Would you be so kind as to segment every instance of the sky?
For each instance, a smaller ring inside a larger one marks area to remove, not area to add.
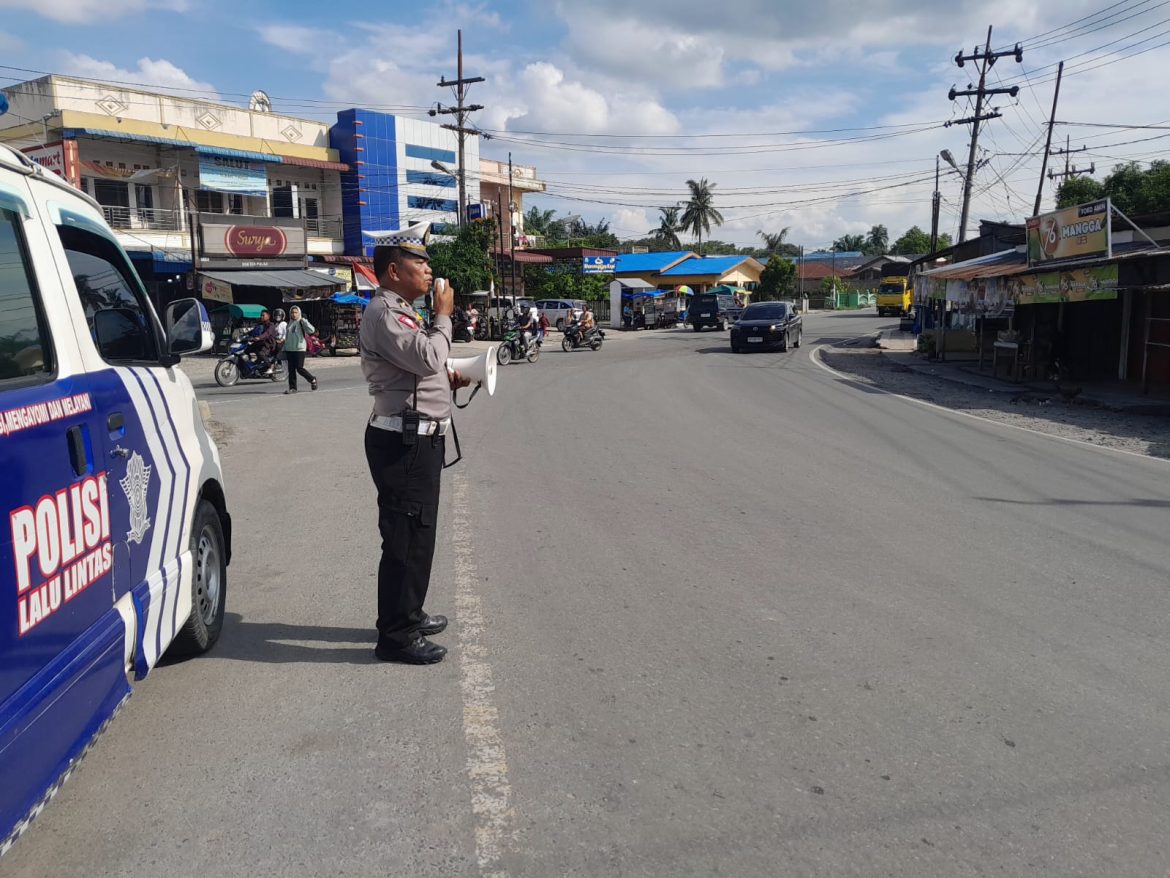
[[[526,197],[525,204],[607,222],[620,239],[640,238],[658,225],[659,208],[686,201],[688,179],[707,178],[725,222],[711,236],[741,245],[759,243],[759,232],[789,229],[788,240],[812,250],[882,223],[894,239],[913,224],[929,231],[936,156],[945,148],[966,169],[971,125],[949,123],[974,115],[974,98],[947,95],[978,83],[973,62],[957,67],[953,58],[985,43],[990,25],[992,49],[1023,48],[1023,64],[1003,56],[988,73],[989,88],[1020,86],[1019,94],[988,99],[1001,116],[985,123],[979,139],[969,233],[984,219],[1019,221],[1033,212],[1058,61],[1066,60],[1052,146],[1072,145],[1074,166],[1095,165],[1098,179],[1122,160],[1155,161],[1170,153],[1170,128],[1140,128],[1170,123],[1164,80],[1170,61],[1170,0],[1064,0],[1060,4],[1011,0],[822,0],[818,4],[788,0],[504,0],[359,3],[286,0],[0,0],[0,84],[8,85],[49,72],[181,90],[181,94],[243,104],[256,88],[268,92],[276,112],[333,122],[337,110],[357,106],[423,118],[434,103],[452,104],[452,94],[435,83],[456,76],[456,30],[463,31],[464,75],[486,77],[468,96],[485,107],[470,118],[490,138],[481,143],[482,156],[534,166],[549,191]],[[957,235],[963,185],[961,175],[943,163],[940,231]],[[1046,181],[1043,205],[1051,208],[1056,185]],[[1065,155],[1049,160],[1063,172]]]

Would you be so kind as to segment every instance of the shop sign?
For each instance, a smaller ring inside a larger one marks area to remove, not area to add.
[[[284,255],[288,245],[287,237],[281,229],[275,227],[259,226],[231,226],[225,233],[225,247],[231,255],[242,257],[275,257]]]
[[[1111,256],[1110,212],[1111,204],[1109,198],[1095,202],[1066,208],[1027,219],[1026,223],[1029,265],[1034,265],[1052,261],[1095,256]]]
[[[267,163],[221,156],[208,156],[200,155],[199,160],[199,185],[201,189],[258,197],[267,197]]]
[[[1088,268],[1079,268],[1065,271],[1017,275],[1007,279],[1008,295],[1020,305],[1117,299],[1118,277],[1118,266],[1115,264]]]
[[[310,271],[335,279],[340,283],[344,283],[347,290],[353,289],[354,274],[353,269],[347,266],[322,266],[316,265],[310,267]]]
[[[617,256],[595,256],[593,257],[583,257],[583,274],[600,274],[615,273]]]
[[[301,221],[293,218],[253,217],[213,214],[200,214],[200,242],[199,267],[204,269],[221,268],[242,269],[280,267],[304,267],[307,250],[306,233]]]
[[[21,151],[39,165],[75,186],[79,187],[80,179],[78,172],[78,154],[76,140],[52,142],[41,146],[25,148]]]
[[[200,291],[202,298],[206,301],[215,301],[229,304],[233,303],[234,299],[231,285],[205,277],[200,277]]]

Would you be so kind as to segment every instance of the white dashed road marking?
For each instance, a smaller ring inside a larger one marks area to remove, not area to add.
[[[468,486],[463,474],[456,470],[452,480],[454,496],[452,532],[455,558],[455,597],[456,625],[459,635],[463,725],[467,753],[466,766],[471,788],[471,802],[475,818],[476,852],[480,873],[487,878],[508,878],[502,859],[508,843],[514,839],[515,824],[505,750],[499,726],[498,711],[493,702],[494,684],[484,639],[484,623],[481,603],[477,589],[478,579],[467,506]]]

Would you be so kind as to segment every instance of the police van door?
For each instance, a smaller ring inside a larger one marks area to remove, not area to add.
[[[101,455],[104,419],[87,384],[71,322],[64,309],[50,242],[25,181],[13,174],[0,181],[0,534],[0,744],[5,776],[0,786],[0,828],[18,824],[130,690],[125,677],[125,626],[111,604],[112,529],[108,496],[110,477]]]
[[[103,436],[105,463],[110,474],[109,497],[111,516],[115,524],[115,601],[131,592],[137,618],[136,674],[141,678],[153,666],[191,613],[190,570],[187,540],[192,507],[190,443],[180,433],[166,398],[167,371],[160,365],[162,335],[139,280],[123,251],[101,225],[82,213],[50,205],[69,275],[62,279],[67,293],[75,290],[93,348],[83,347],[83,354],[94,357],[92,381],[95,403],[105,414]]]

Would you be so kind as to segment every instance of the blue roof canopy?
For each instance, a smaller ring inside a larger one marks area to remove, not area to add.
[[[616,274],[659,272],[680,261],[695,258],[693,253],[689,251],[670,251],[639,254],[621,254],[617,256]]]
[[[661,277],[682,276],[712,276],[719,277],[753,257],[745,256],[711,256],[691,259],[660,272]]]

